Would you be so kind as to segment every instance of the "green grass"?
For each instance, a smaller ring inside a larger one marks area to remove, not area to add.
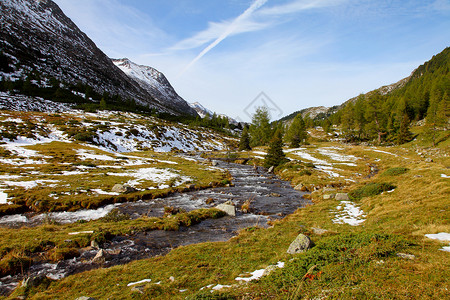
[[[294,186],[301,183],[314,190],[310,196],[314,204],[301,209],[281,220],[270,223],[271,227],[266,230],[255,226],[240,232],[238,236],[227,242],[205,243],[176,248],[165,256],[136,261],[123,265],[76,274],[59,281],[45,281],[37,287],[29,289],[19,287],[10,298],[25,295],[32,299],[74,298],[88,296],[98,299],[240,299],[414,299],[444,299],[448,297],[450,270],[449,253],[438,250],[445,244],[423,237],[427,233],[450,232],[450,219],[448,215],[450,190],[447,179],[440,174],[450,175],[447,167],[450,163],[448,148],[440,148],[442,155],[433,156],[434,163],[425,162],[412,145],[387,148],[352,147],[330,143],[319,143],[307,147],[307,152],[317,158],[328,159],[316,151],[322,146],[339,146],[337,152],[358,157],[354,165],[331,164],[341,176],[333,178],[294,155],[288,155],[297,160],[276,169],[277,174],[290,181]],[[182,212],[175,223],[168,220],[128,220],[112,215],[107,219],[61,226],[55,225],[0,231],[4,245],[16,245],[15,250],[1,250],[18,269],[21,264],[26,266],[29,249],[47,249],[50,256],[73,255],[72,250],[95,239],[106,239],[115,234],[147,229],[155,224],[160,228],[175,229],[186,222]],[[367,216],[361,227],[332,223],[338,201],[323,198],[322,187],[332,186],[339,192],[356,192],[358,203]],[[285,262],[287,266],[256,282],[240,285],[234,279],[245,273],[264,268],[279,261]],[[290,255],[285,251],[299,233],[307,234],[317,246],[304,254]],[[207,182],[210,173],[201,166],[189,164],[179,168],[183,174],[195,174],[200,181]],[[94,234],[76,237],[70,245],[61,244],[67,237],[68,232],[95,229]],[[211,293],[208,289],[199,291],[209,284],[233,285],[231,289]],[[126,284],[148,278],[153,280],[140,286],[140,293]],[[382,171],[369,179],[370,165],[375,165]],[[403,259],[397,256],[399,252],[416,255],[414,260]],[[328,230],[325,234],[316,234],[312,227]],[[410,169],[405,173],[397,166],[406,166]],[[393,186],[397,187],[390,193],[381,193]],[[240,157],[247,158],[252,153],[239,153]],[[136,155],[152,156],[150,152]],[[379,149],[390,153],[375,152]],[[32,241],[38,235],[40,240]]]

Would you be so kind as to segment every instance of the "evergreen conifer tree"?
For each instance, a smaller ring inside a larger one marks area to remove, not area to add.
[[[283,146],[282,135],[280,130],[277,130],[271,140],[269,146],[268,152],[266,156],[265,155],[264,165],[267,169],[273,166],[275,167],[287,162],[287,160],[284,153],[282,148]]]
[[[245,126],[242,132],[239,144],[239,149],[240,151],[251,150],[250,143],[250,137],[248,131],[248,126]]]
[[[286,136],[287,140],[290,144],[291,149],[292,148],[298,148],[300,144],[303,144],[307,137],[306,126],[301,114],[298,114],[294,119],[292,123],[287,131]]]

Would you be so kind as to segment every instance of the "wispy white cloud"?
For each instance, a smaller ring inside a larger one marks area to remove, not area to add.
[[[202,46],[215,40],[218,38],[232,26],[234,26],[233,32],[230,32],[228,36],[236,35],[238,34],[263,30],[271,25],[268,23],[259,22],[247,18],[240,20],[239,24],[232,24],[235,20],[220,22],[210,22],[207,29],[203,31],[197,33],[193,36],[186,39],[182,40],[170,48],[172,50],[180,50],[193,49]]]
[[[259,10],[258,14],[262,16],[282,16],[290,14],[294,14],[302,11],[311,9],[329,7],[338,5],[348,1],[349,0],[295,0],[284,4],[266,8]]]
[[[248,18],[257,10],[265,4],[269,0],[255,0],[250,7],[246,10],[242,14],[232,21],[218,37],[202,51],[184,68],[180,74],[182,74],[191,67],[199,60],[211,50],[215,47],[221,42],[238,29],[241,28],[243,22]]]

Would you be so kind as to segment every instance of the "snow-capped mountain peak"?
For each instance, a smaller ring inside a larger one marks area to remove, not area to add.
[[[185,100],[178,95],[163,73],[149,66],[139,65],[126,58],[121,59],[112,59],[113,63],[127,75],[134,80],[144,89],[157,101],[162,104],[169,104],[173,107],[177,107],[179,111],[182,111],[189,114],[195,114],[195,112],[188,104]]]

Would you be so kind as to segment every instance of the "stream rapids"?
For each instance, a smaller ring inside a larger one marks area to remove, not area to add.
[[[73,274],[101,267],[108,267],[160,255],[164,255],[176,247],[205,242],[226,241],[237,235],[240,230],[251,226],[268,227],[268,221],[282,218],[311,203],[302,197],[305,193],[294,190],[288,182],[284,181],[260,168],[255,168],[251,166],[217,161],[217,167],[228,170],[232,178],[233,186],[216,188],[177,194],[165,198],[115,205],[121,213],[125,213],[135,219],[144,216],[162,217],[164,213],[164,207],[169,206],[190,211],[202,208],[211,208],[230,200],[236,207],[236,217],[228,216],[218,219],[209,219],[189,227],[182,227],[177,231],[168,231],[158,230],[126,236],[118,236],[99,246],[109,255],[100,262],[92,261],[100,249],[96,247],[89,247],[80,251],[81,255],[75,258],[54,263],[39,263],[32,265],[26,273],[0,278],[0,295],[7,295],[18,286],[19,282],[26,278],[47,277],[54,280],[58,280]],[[239,209],[246,200],[251,200],[250,213],[242,213]],[[18,222],[1,223],[0,226],[17,227],[30,224]],[[71,218],[69,222],[75,222],[77,218]],[[36,221],[40,217],[34,217]]]

